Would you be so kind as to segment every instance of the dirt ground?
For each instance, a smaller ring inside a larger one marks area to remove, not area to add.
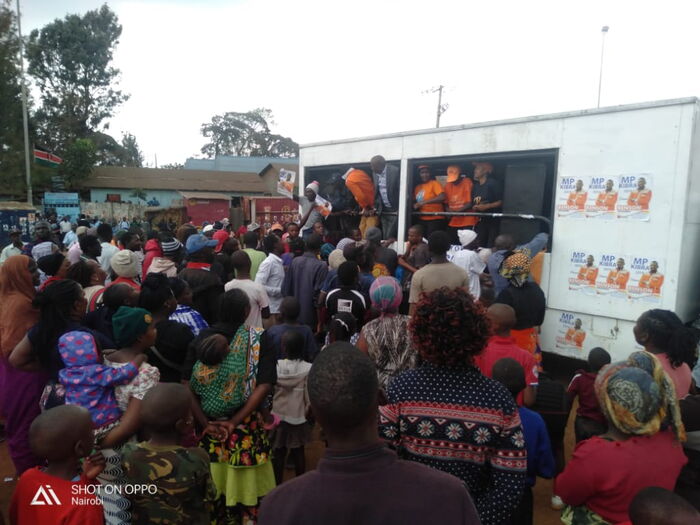
[[[539,479],[534,489],[534,525],[557,525],[561,523],[559,517],[560,513],[551,509],[550,504],[552,485],[552,480]],[[8,516],[9,505],[16,481],[15,474],[8,452],[6,442],[0,443],[0,490],[0,507],[6,523],[9,523]],[[324,452],[324,443],[318,439],[308,445],[306,451],[307,469],[313,469]],[[573,431],[573,415],[575,415],[575,408],[573,406],[567,427],[565,443],[565,449],[567,460],[570,456],[574,446]],[[293,477],[293,471],[286,470],[286,477]],[[314,435],[319,434],[315,431]]]

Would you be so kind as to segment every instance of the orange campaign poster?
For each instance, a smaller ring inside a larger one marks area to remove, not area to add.
[[[591,196],[588,188],[592,177],[584,176],[582,177],[561,177],[559,180],[556,208],[558,217],[566,217],[583,218],[587,202]]]
[[[596,255],[588,251],[580,250],[576,250],[572,252],[570,259],[568,283],[569,289],[582,292],[583,294],[595,295],[596,291],[596,284],[599,272]]]
[[[620,198],[617,204],[617,217],[621,219],[626,219],[644,221],[648,221],[650,217],[653,193],[651,188],[652,182],[652,176],[649,174],[641,174],[619,175],[618,180]]]
[[[616,215],[616,207],[619,197],[618,190],[617,177],[609,177],[599,176],[597,177],[592,177],[589,192],[592,196],[591,200],[586,207],[586,217],[606,220],[615,219]]]
[[[599,255],[597,262],[599,270],[596,282],[596,290],[598,294],[627,299],[627,289],[630,278],[630,271],[629,267],[631,257],[615,253],[604,253]]]
[[[664,282],[664,260],[648,256],[638,256],[632,258],[630,269],[631,271],[630,283],[627,289],[628,297],[634,301],[640,301],[652,304],[657,304],[661,302]]]
[[[294,190],[296,177],[296,172],[289,170],[284,169],[280,169],[279,172],[277,188],[277,193],[285,196],[292,199]]]
[[[562,312],[559,318],[557,327],[556,344],[557,348],[573,350],[579,352],[583,350],[587,335],[587,331],[591,324],[590,317],[569,312]]]

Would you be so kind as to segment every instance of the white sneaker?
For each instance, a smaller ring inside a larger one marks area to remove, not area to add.
[[[553,495],[551,499],[551,508],[554,510],[560,510],[564,507],[564,503],[560,497],[556,495]]]

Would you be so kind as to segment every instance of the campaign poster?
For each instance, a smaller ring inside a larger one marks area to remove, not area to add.
[[[582,352],[587,335],[587,330],[589,330],[591,325],[590,317],[569,312],[562,312],[558,320],[555,344],[557,348],[577,351]]]
[[[559,186],[557,194],[557,201],[556,208],[558,217],[584,218],[586,205],[589,198],[589,194],[588,187],[590,184],[591,177],[585,176],[583,177],[561,177],[559,180]]]
[[[598,294],[618,298],[627,298],[627,288],[629,284],[630,274],[629,265],[631,261],[627,256],[615,253],[604,253],[599,255],[597,262],[598,268],[598,274],[596,284],[596,290]]]
[[[285,196],[289,198],[293,198],[293,194],[295,183],[296,176],[296,172],[294,171],[284,169],[280,169],[277,187],[277,193]]]
[[[639,174],[620,175],[618,178],[618,183],[620,195],[617,205],[617,217],[621,219],[625,219],[641,221],[648,221],[650,218],[650,212],[652,196],[652,176],[645,173]]]
[[[325,218],[326,218],[331,214],[332,210],[332,205],[330,202],[319,195],[317,195],[315,201],[316,210]]]
[[[577,291],[587,295],[596,295],[596,284],[599,272],[596,255],[590,251],[576,250],[571,253],[569,268],[568,282],[569,290]]]
[[[588,191],[590,197],[589,202],[586,206],[586,217],[601,220],[613,220],[616,216],[616,207],[619,195],[617,177],[607,177],[600,176],[596,177],[592,177]]]
[[[648,256],[637,256],[632,258],[630,269],[631,276],[627,291],[630,299],[636,302],[642,302],[652,304],[659,304],[662,298],[664,279],[664,260]]]

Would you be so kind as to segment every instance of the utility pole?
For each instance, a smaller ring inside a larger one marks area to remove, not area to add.
[[[31,163],[28,126],[27,101],[27,89],[24,74],[23,51],[23,42],[21,28],[20,0],[17,0],[17,23],[19,43],[20,76],[21,86],[21,92],[23,119],[23,124],[25,148],[25,163],[27,191],[27,204],[33,205],[33,193],[31,183]]]
[[[440,85],[436,88],[432,88],[428,90],[422,91],[423,94],[434,93],[438,92],[437,118],[436,116],[436,128],[439,128],[440,124],[440,118],[443,113],[447,110],[449,106],[447,103],[443,104],[442,101],[442,95],[446,86]]]
[[[602,35],[601,54],[600,62],[599,81],[598,92],[597,107],[600,108],[601,93],[602,83],[603,67],[604,57],[605,41],[605,37],[609,30],[609,26],[606,25],[602,27],[601,31]]]

